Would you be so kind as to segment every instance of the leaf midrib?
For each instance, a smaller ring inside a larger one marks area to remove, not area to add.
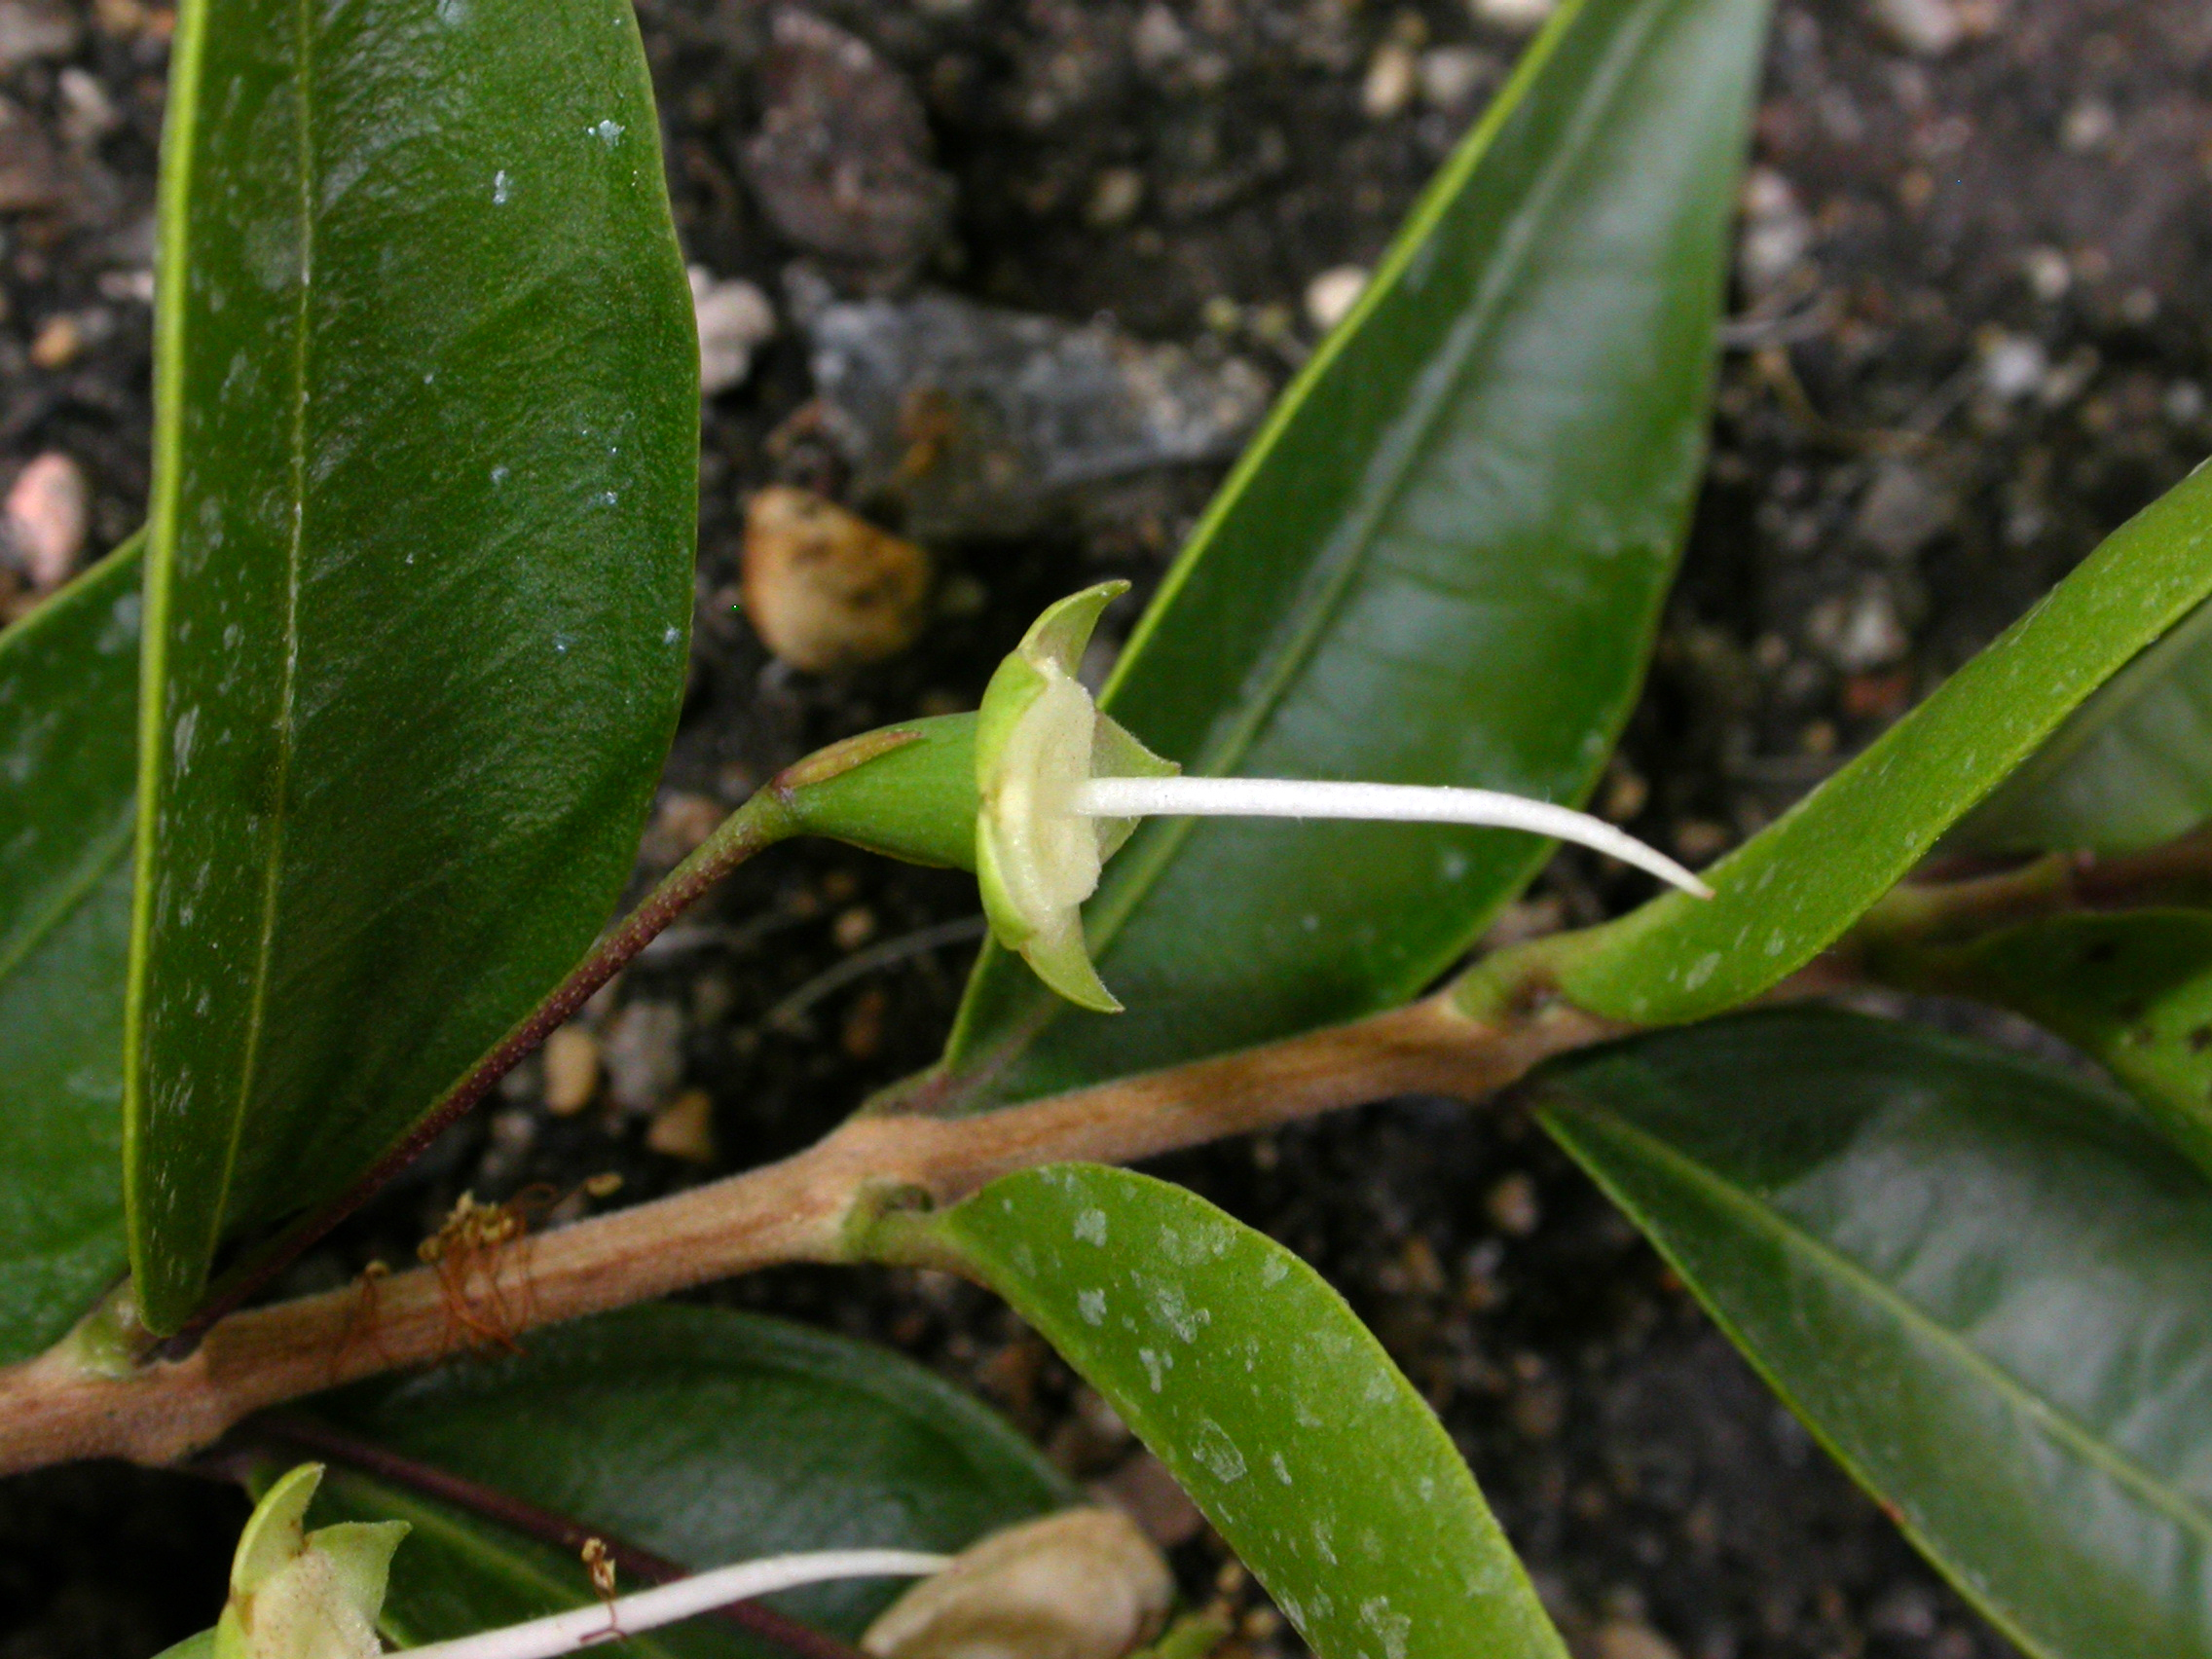
[[[1814,1235],[1786,1220],[1778,1210],[1752,1199],[1741,1189],[1610,1109],[1599,1109],[1595,1114],[1655,1161],[1745,1220],[1747,1225],[1821,1267],[1872,1303],[1893,1312],[1901,1324],[1920,1332],[1938,1351],[1948,1354],[1959,1369],[1977,1376],[2020,1412],[2120,1485],[2136,1492],[2152,1506],[2212,1545],[2212,1518],[2184,1495],[2162,1485],[2132,1457],[2122,1454],[1863,1267]]]
[[[9,977],[66,921],[78,911],[113,870],[134,840],[134,813],[126,809],[90,857],[81,863],[51,905],[12,939],[0,943],[0,981]]]

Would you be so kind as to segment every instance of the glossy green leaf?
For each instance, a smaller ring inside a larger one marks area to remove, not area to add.
[[[526,1355],[465,1361],[399,1382],[348,1390],[316,1403],[328,1421],[402,1455],[557,1512],[697,1570],[786,1551],[871,1546],[955,1552],[987,1532],[1081,1498],[1012,1428],[969,1397],[888,1350],[729,1310],[662,1305],[633,1309],[533,1335]],[[390,1635],[408,1641],[431,1641],[593,1600],[577,1559],[495,1524],[333,1465],[324,1492],[350,1518],[409,1520],[417,1530],[396,1559],[387,1617]],[[772,1604],[806,1621],[853,1639],[903,1585],[856,1580],[792,1592]],[[660,1633],[672,1652],[745,1650],[728,1630],[700,1622]]]
[[[121,1180],[123,1012],[129,908],[140,607],[138,543],[133,540],[0,636],[0,1365],[24,1359],[56,1340],[123,1272],[125,1256]]]
[[[2046,917],[1962,944],[1891,948],[1869,958],[1870,972],[1908,988],[1971,997],[2008,1007],[2039,1021],[2103,1062],[2137,1095],[2179,1148],[2212,1173],[2212,915],[2192,909]]]
[[[146,1319],[168,1330],[188,1313],[221,1235],[328,1195],[363,1166],[571,966],[605,920],[622,883],[678,708],[690,603],[697,409],[695,334],[668,208],[643,50],[627,0],[399,0],[310,7],[283,0],[189,0],[179,9],[165,150],[140,794],[144,798],[126,1068],[131,1253]]]
[[[933,1218],[893,1218],[882,1235],[891,1249],[951,1266],[996,1289],[1098,1390],[1177,1478],[1322,1659],[1565,1658],[1562,1644],[1448,1433],[1342,1298],[1298,1258],[1184,1189],[1126,1171],[1070,1163],[1009,1176]]]
[[[2212,604],[2203,604],[2083,703],[2029,760],[1957,828],[1950,839],[1960,849],[2007,852],[2084,850],[2111,855],[2140,851],[2177,837],[2212,818]]]
[[[1591,789],[1635,700],[1698,479],[1725,248],[1766,9],[1763,0],[1567,0],[1479,127],[1445,166],[1351,314],[1292,387],[1217,500],[1121,661],[1103,706],[1146,745],[1190,772],[1472,785],[1574,802]],[[1052,998],[1012,955],[987,947],[932,1101],[963,1111],[1252,1044],[1401,1002],[1451,963],[1549,854],[1545,842],[1502,831],[1426,827],[1170,820],[1149,824],[1112,863],[1086,914],[1098,974],[1129,1007],[1120,1015],[1087,1014]]]
[[[2059,1659],[2212,1655],[2212,1187],[2111,1091],[2062,1073],[1904,1026],[1821,1011],[1752,1015],[1635,1041],[1548,1069],[1543,1122],[1630,1213],[1792,1407],[1954,1582],[2030,1653]]]
[[[2122,527],[2041,603],[1908,716],[1780,820],[1705,874],[1718,895],[1712,902],[1666,896],[1586,939],[1561,977],[1568,997],[1587,1010],[1645,1024],[1701,1018],[1751,1000],[1785,977],[1836,939],[1922,858],[1947,829],[2042,745],[2075,708],[2212,592],[2212,472],[2199,471]]]

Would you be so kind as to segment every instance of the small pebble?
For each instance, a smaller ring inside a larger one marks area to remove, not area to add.
[[[72,64],[61,69],[55,81],[61,106],[59,127],[65,140],[80,147],[91,145],[118,129],[123,119],[98,78]]]
[[[1874,21],[1892,43],[1916,55],[1936,57],[1950,51],[1966,35],[1965,23],[1952,0],[1870,0]]]
[[[707,1165],[716,1161],[712,1097],[703,1089],[692,1088],[681,1094],[654,1117],[646,1132],[645,1143],[651,1151],[696,1164]]]
[[[34,591],[44,593],[59,586],[75,571],[89,532],[90,495],[83,471],[71,458],[58,452],[47,452],[33,459],[17,477],[0,511],[8,543]]]
[[[80,36],[79,24],[66,8],[33,3],[28,0],[0,0],[0,74],[8,74],[32,61],[67,57],[76,51]]]
[[[1678,1650],[1665,1638],[1645,1624],[1639,1621],[1615,1618],[1606,1622],[1596,1631],[1591,1643],[1593,1659],[1680,1659]]]
[[[40,329],[29,348],[28,356],[33,366],[51,372],[65,367],[80,355],[84,344],[82,331],[76,318],[67,313],[50,318]]]
[[[681,1009],[671,1003],[642,1001],[629,1004],[615,1016],[605,1037],[602,1053],[609,1094],[617,1106],[631,1113],[649,1112],[662,1103],[682,1081],[684,1021]]]
[[[2023,258],[2023,270],[2032,291],[2040,301],[2051,303],[2063,298],[2072,286],[2073,275],[2071,264],[2064,253],[2054,247],[2039,246],[2030,250]]]
[[[756,351],[774,336],[777,324],[773,306],[756,286],[741,279],[719,280],[703,267],[695,265],[688,269],[700,347],[702,395],[709,398],[745,383]]]
[[[756,493],[749,505],[743,553],[742,586],[746,615],[775,656],[806,672],[827,673],[879,662],[907,648],[919,636],[928,617],[932,561],[921,547],[878,529],[825,498],[794,487],[775,486]]]
[[[1410,104],[1419,85],[1418,59],[1412,49],[1402,41],[1389,40],[1379,48],[1370,60],[1361,91],[1361,107],[1370,120],[1388,120],[1400,115]]]
[[[2117,119],[2110,105],[2098,99],[2090,98],[2077,103],[2068,112],[2061,125],[2060,139],[2064,148],[2079,155],[2102,148],[2117,131]]]
[[[849,953],[859,948],[874,936],[877,924],[873,912],[865,906],[854,906],[841,912],[833,922],[831,931],[833,942],[840,951]]]
[[[1984,390],[2001,401],[2011,402],[2027,397],[2040,387],[2050,368],[2048,356],[2041,342],[2032,337],[1996,330],[1980,343],[1980,377]]]
[[[840,1050],[852,1060],[866,1060],[873,1057],[881,1049],[889,1007],[889,997],[880,985],[868,986],[856,996],[842,1022],[839,1035]]]
[[[1103,170],[1096,176],[1085,213],[1086,222],[1093,229],[1105,230],[1121,226],[1134,217],[1142,202],[1145,184],[1143,173],[1132,167],[1119,166]]]
[[[1364,267],[1346,265],[1324,271],[1309,281],[1305,291],[1304,302],[1308,319],[1316,330],[1325,333],[1344,319],[1357,303],[1370,278],[1370,273]]]
[[[1421,98],[1430,107],[1447,111],[1457,110],[1470,103],[1480,87],[1492,78],[1496,68],[1493,58],[1475,48],[1443,45],[1422,53],[1419,62],[1419,80]]]
[[[722,802],[714,797],[688,792],[671,792],[663,796],[641,844],[641,861],[657,868],[672,868],[708,839],[728,815]]]
[[[559,1027],[548,1037],[543,1050],[546,1109],[554,1115],[567,1117],[582,1110],[597,1091],[601,1066],[599,1043],[587,1030],[572,1024]]]
[[[1476,20],[1497,27],[1515,30],[1531,30],[1542,24],[1555,9],[1556,0],[1469,0],[1469,8]]]
[[[1492,1188],[1485,1201],[1485,1208],[1493,1224],[1509,1236],[1524,1237],[1535,1232],[1541,1221],[1541,1211],[1534,1181],[1526,1172],[1514,1172],[1502,1178]]]

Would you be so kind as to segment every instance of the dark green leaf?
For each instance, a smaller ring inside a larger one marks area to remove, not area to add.
[[[1122,660],[1104,706],[1146,745],[1191,771],[1485,786],[1571,802],[1593,786],[1635,699],[1699,474],[1715,319],[1748,103],[1765,19],[1764,0],[1570,0],[1429,190],[1353,313],[1293,386],[1214,505]],[[1248,1045],[1402,1002],[1450,963],[1548,856],[1545,843],[1502,831],[1393,826],[1181,821],[1152,823],[1114,860],[1086,914],[1100,975],[1130,1012],[1103,1017],[1059,1003],[1014,957],[987,947],[938,1086],[940,1106],[967,1110]]]
[[[460,1363],[402,1382],[348,1390],[317,1403],[328,1420],[395,1452],[575,1519],[696,1570],[785,1551],[870,1546],[955,1552],[987,1532],[1080,1498],[1006,1423],[965,1395],[892,1352],[770,1320],[716,1309],[655,1305],[535,1334],[527,1355]],[[394,1636],[423,1641],[591,1601],[593,1593],[576,1560],[450,1506],[402,1494],[334,1466],[323,1491],[351,1519],[410,1519],[420,1529],[396,1557],[388,1612]],[[793,1592],[773,1604],[818,1626],[854,1638],[903,1586],[854,1581]],[[687,1652],[699,1641],[730,1652],[735,1638],[695,1625],[665,1639]]]
[[[1080,1371],[1165,1463],[1322,1659],[1563,1656],[1565,1651],[1459,1455],[1437,1419],[1341,1298],[1299,1259],[1184,1189],[1123,1170],[1070,1163],[1005,1177],[941,1215],[886,1230],[995,1288]]]
[[[1544,1122],[1640,1224],[1790,1404],[1959,1587],[2030,1652],[2072,1659],[2212,1655],[2212,1186],[2102,1087],[1903,1026],[1832,1013],[1788,1011],[1642,1039],[1549,1069]]]
[[[123,1272],[125,1257],[121,1181],[123,1013],[130,897],[129,850],[135,761],[140,560],[135,539],[0,637],[0,1365],[24,1359],[56,1340]]]
[[[697,414],[696,354],[685,281],[673,237],[643,52],[627,0],[412,0],[316,8],[284,0],[186,0],[179,13],[166,142],[141,789],[144,814],[126,1075],[132,1259],[147,1323],[169,1330],[189,1312],[220,1235],[327,1196],[367,1163],[571,965],[605,920],[626,873],[680,696],[689,607]]]
[[[1963,944],[1891,949],[1869,963],[1876,973],[1909,988],[1968,996],[2005,1006],[2042,1022],[2104,1063],[2132,1089],[2181,1150],[2212,1173],[2212,916],[2199,911],[2157,910],[2046,917]]]
[[[1813,794],[1706,874],[1718,895],[1709,903],[1676,895],[1662,898],[1588,939],[1562,977],[1568,997],[1587,1010],[1646,1024],[1690,1020],[1739,1005],[1767,990],[1835,940],[1927,853],[1938,836],[2045,742],[2070,712],[2212,591],[2212,472],[2198,472],[2121,528],[2034,609]]]
[[[2139,851],[2177,837],[2212,818],[2212,604],[2203,606],[2118,674],[2073,714],[2039,751],[1956,829],[1950,841],[1965,849],[2022,853],[2057,849],[2118,854]]]

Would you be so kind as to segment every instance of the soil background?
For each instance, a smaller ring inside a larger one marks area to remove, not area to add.
[[[1757,828],[1899,715],[2212,445],[2204,380],[2212,338],[2212,15],[2196,0],[1786,0],[1768,56],[1705,497],[1647,692],[1599,802],[1637,831],[1700,864]],[[773,13],[742,0],[642,0],[686,254],[718,278],[752,281],[783,315],[742,383],[707,404],[694,682],[639,879],[668,866],[717,810],[813,746],[889,719],[965,706],[1042,602],[1107,574],[1154,584],[1222,471],[1219,461],[1166,463],[1055,497],[1023,535],[934,535],[940,599],[914,648],[874,669],[819,677],[777,664],[733,608],[748,495],[769,482],[800,482],[872,510],[824,425],[800,316],[822,284],[892,299],[927,288],[1181,347],[1207,373],[1235,358],[1279,387],[1316,339],[1315,276],[1373,263],[1411,198],[1502,79],[1525,36],[1507,0],[810,0],[812,15],[869,43],[897,162],[840,208],[859,244],[813,233],[756,154],[781,96],[764,68]],[[1343,1289],[1438,1407],[1581,1652],[1604,1659],[1970,1659],[2011,1651],[1945,1588],[1781,1410],[1626,1224],[1521,1116],[1410,1099],[1160,1164],[1308,1257]],[[617,1170],[627,1202],[793,1150],[938,1051],[972,949],[973,883],[804,845],[751,866],[588,1014],[608,1083],[583,1110],[553,1114],[534,1065],[293,1277],[303,1290],[409,1254],[465,1187],[488,1198]],[[152,183],[170,16],[138,0],[49,12],[0,0],[0,480],[47,453],[70,457],[90,482],[92,552],[135,526],[146,491]],[[0,1659],[138,1659],[212,1619],[242,1504],[224,1487],[104,1465],[0,1484]],[[978,1292],[910,1272],[783,1271],[711,1295],[893,1344],[991,1397],[1079,1475],[1148,1488],[1148,1470],[1039,1342]],[[1596,920],[1638,897],[1636,883],[1567,856],[1507,919],[1519,931]],[[1249,1659],[1295,1650],[1247,1591]],[[1219,1550],[1199,1531],[1175,1556],[1195,1588],[1214,1578]]]

